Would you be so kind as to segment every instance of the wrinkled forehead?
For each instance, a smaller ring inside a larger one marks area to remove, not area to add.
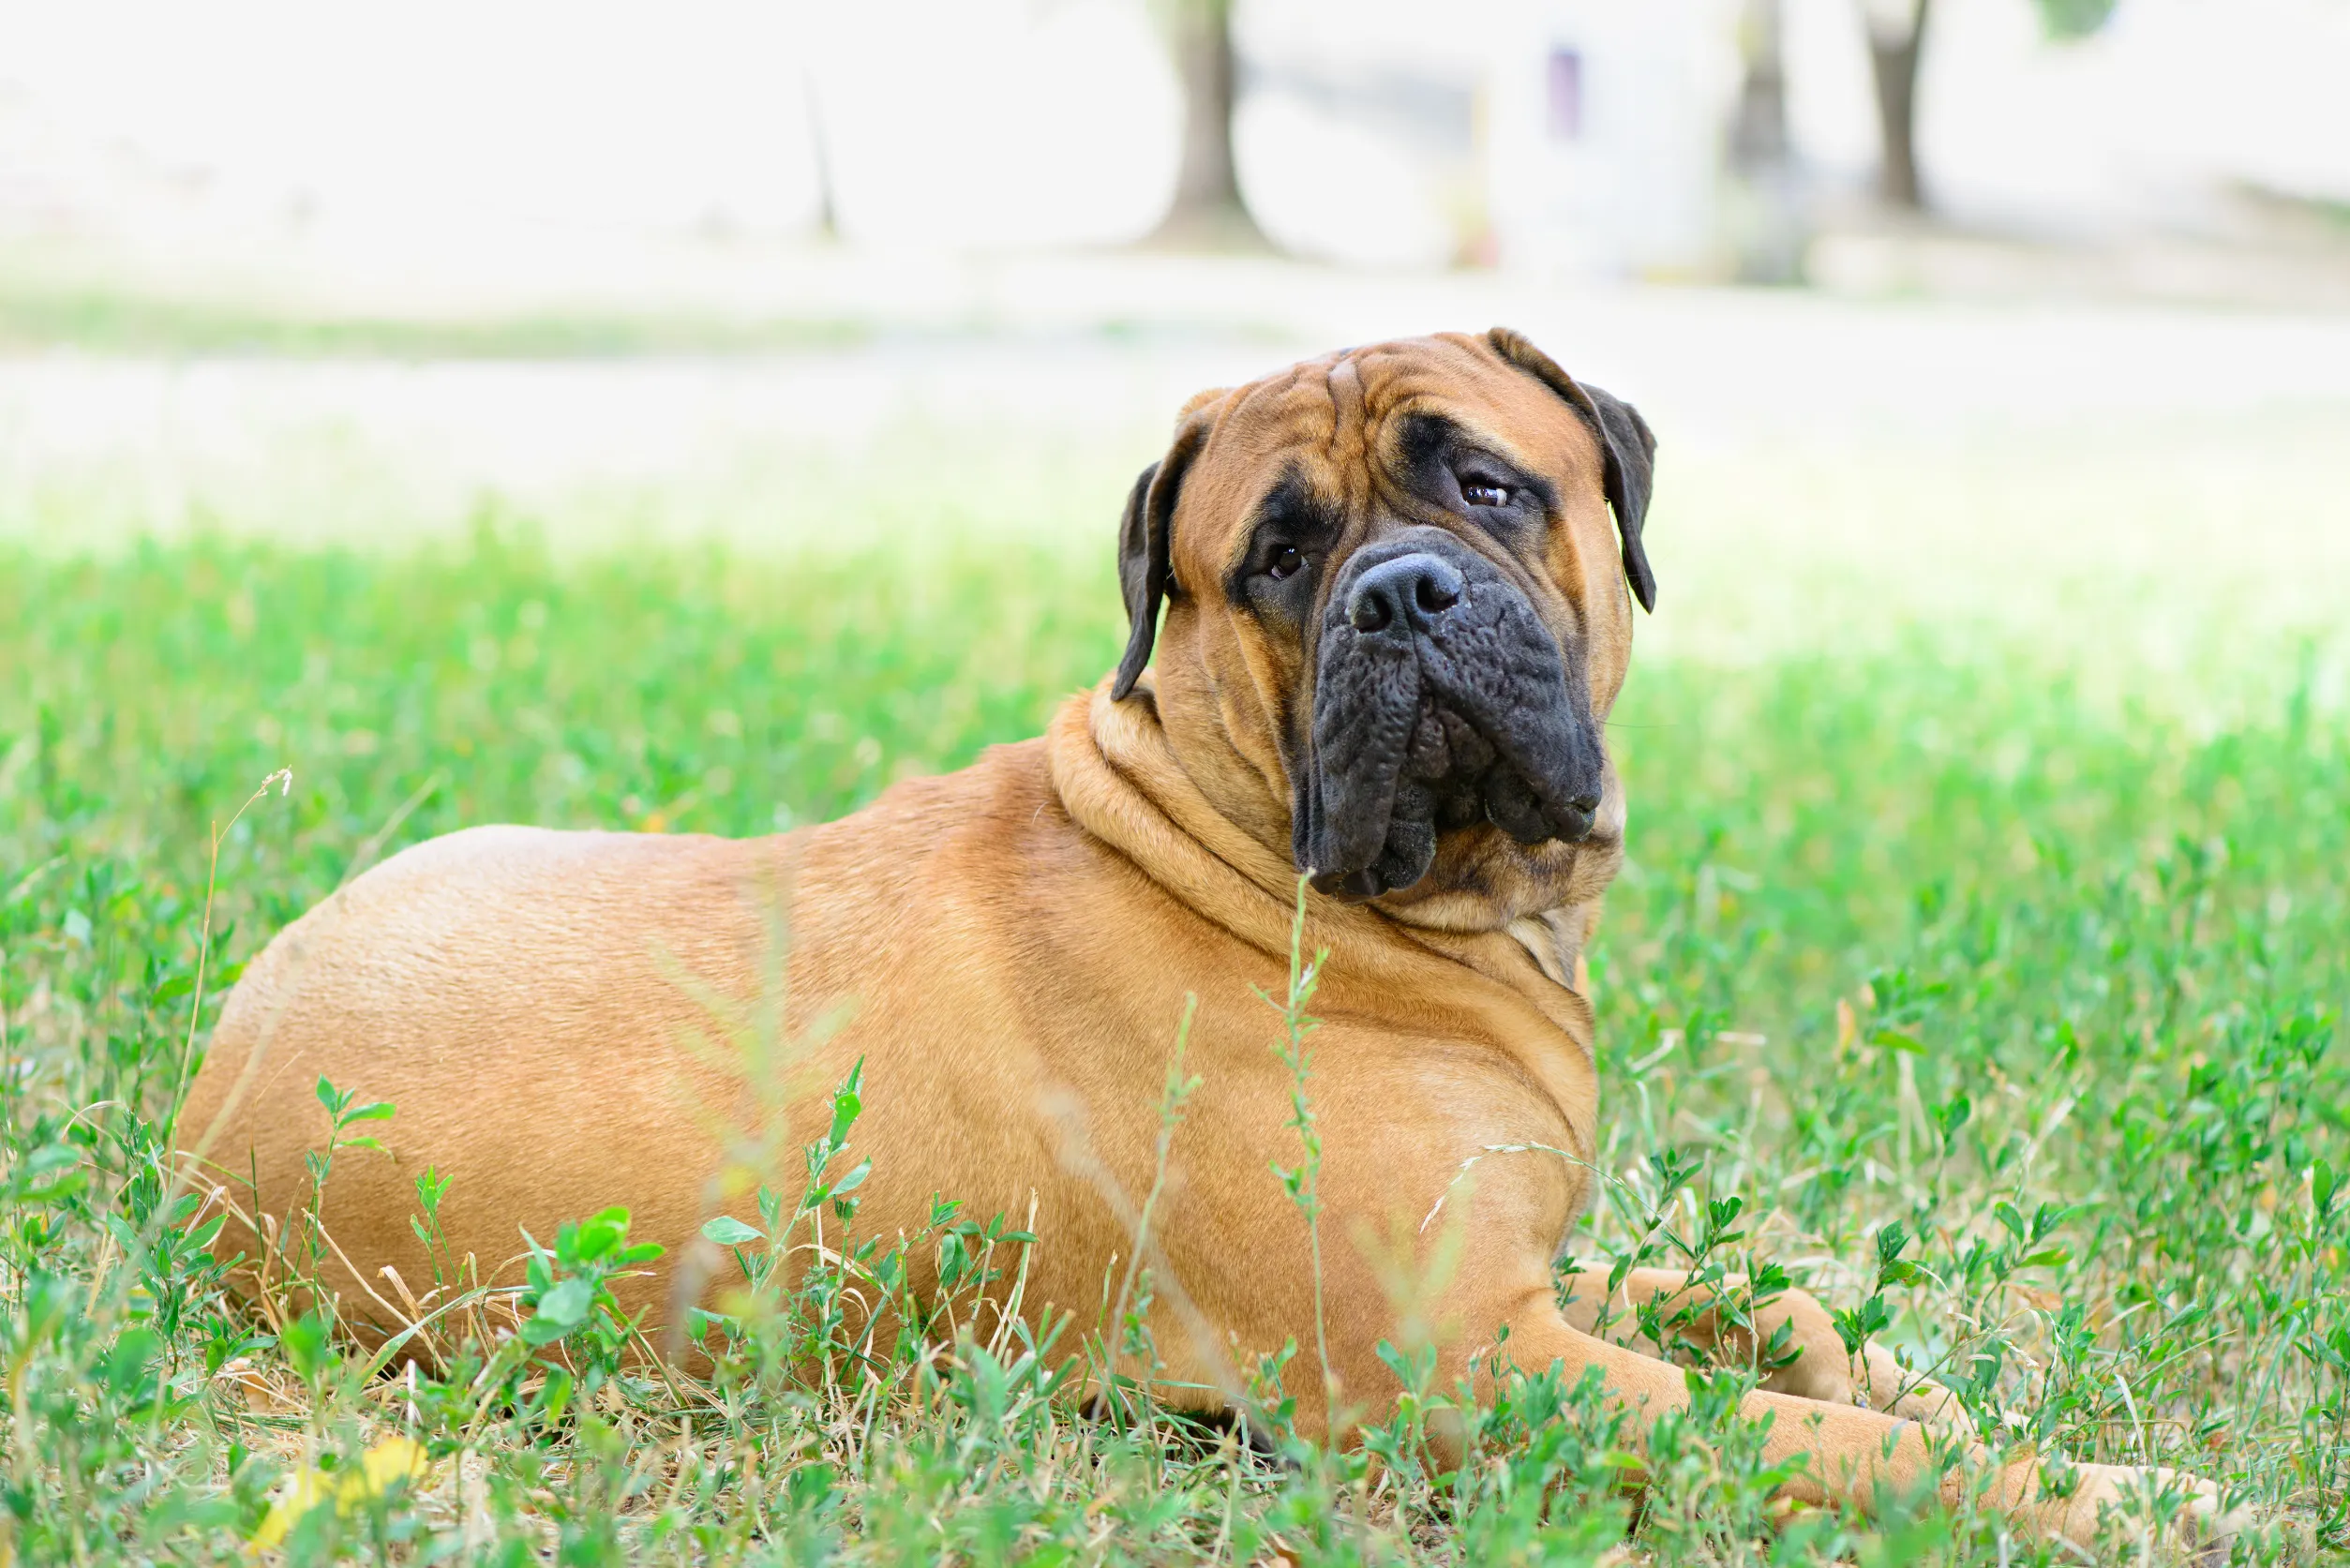
[[[1299,479],[1334,503],[1355,510],[1370,500],[1381,476],[1401,462],[1400,431],[1416,415],[1445,421],[1476,443],[1563,484],[1599,495],[1601,467],[1597,443],[1577,412],[1546,386],[1468,340],[1433,337],[1378,344],[1309,359],[1232,391],[1199,411],[1211,426],[1183,487],[1172,544],[1175,555],[1203,566],[1222,560],[1265,496],[1286,480]]]

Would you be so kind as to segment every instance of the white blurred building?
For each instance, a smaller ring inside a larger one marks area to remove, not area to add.
[[[1692,274],[1708,268],[1719,248],[1717,191],[1729,116],[1738,83],[1736,55],[1722,0],[1646,0],[1632,6],[1599,0],[1518,0],[1501,9],[1487,80],[1489,124],[1484,167],[1498,259],[1511,267],[1612,275]]]
[[[1426,266],[1472,258],[1540,271],[1681,273],[1701,268],[1712,252],[1714,197],[1727,94],[1734,87],[1718,0],[1471,0],[1442,7],[1386,0],[1252,0],[1237,13],[1248,93],[1235,128],[1243,188],[1263,227],[1288,249],[1343,261]]]

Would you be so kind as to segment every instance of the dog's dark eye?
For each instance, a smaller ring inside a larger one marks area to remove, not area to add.
[[[1266,575],[1276,580],[1284,579],[1295,574],[1305,563],[1303,555],[1295,546],[1284,545],[1274,550],[1266,568]]]
[[[1510,493],[1504,485],[1483,481],[1463,481],[1462,495],[1467,503],[1473,506],[1496,508],[1507,505]]]

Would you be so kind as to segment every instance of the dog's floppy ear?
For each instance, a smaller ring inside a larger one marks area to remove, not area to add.
[[[1180,590],[1172,578],[1170,546],[1171,525],[1183,476],[1205,438],[1209,421],[1192,416],[1207,394],[1186,406],[1184,420],[1167,455],[1144,470],[1130,491],[1121,524],[1118,568],[1121,590],[1130,620],[1130,639],[1112,688],[1114,701],[1130,695],[1152,653],[1162,600]]]
[[[1656,586],[1642,543],[1642,530],[1652,490],[1654,436],[1636,409],[1600,389],[1579,383],[1518,332],[1497,326],[1487,335],[1487,341],[1504,361],[1536,377],[1579,411],[1593,426],[1604,457],[1603,486],[1619,526],[1624,573],[1633,593],[1645,611],[1654,611]]]

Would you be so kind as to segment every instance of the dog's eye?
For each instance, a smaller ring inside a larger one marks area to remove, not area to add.
[[[1473,506],[1496,508],[1507,505],[1510,492],[1505,486],[1486,481],[1463,481],[1462,495],[1467,503]]]
[[[1294,545],[1284,545],[1274,550],[1266,568],[1266,575],[1276,580],[1284,579],[1295,574],[1305,563],[1303,554]]]

